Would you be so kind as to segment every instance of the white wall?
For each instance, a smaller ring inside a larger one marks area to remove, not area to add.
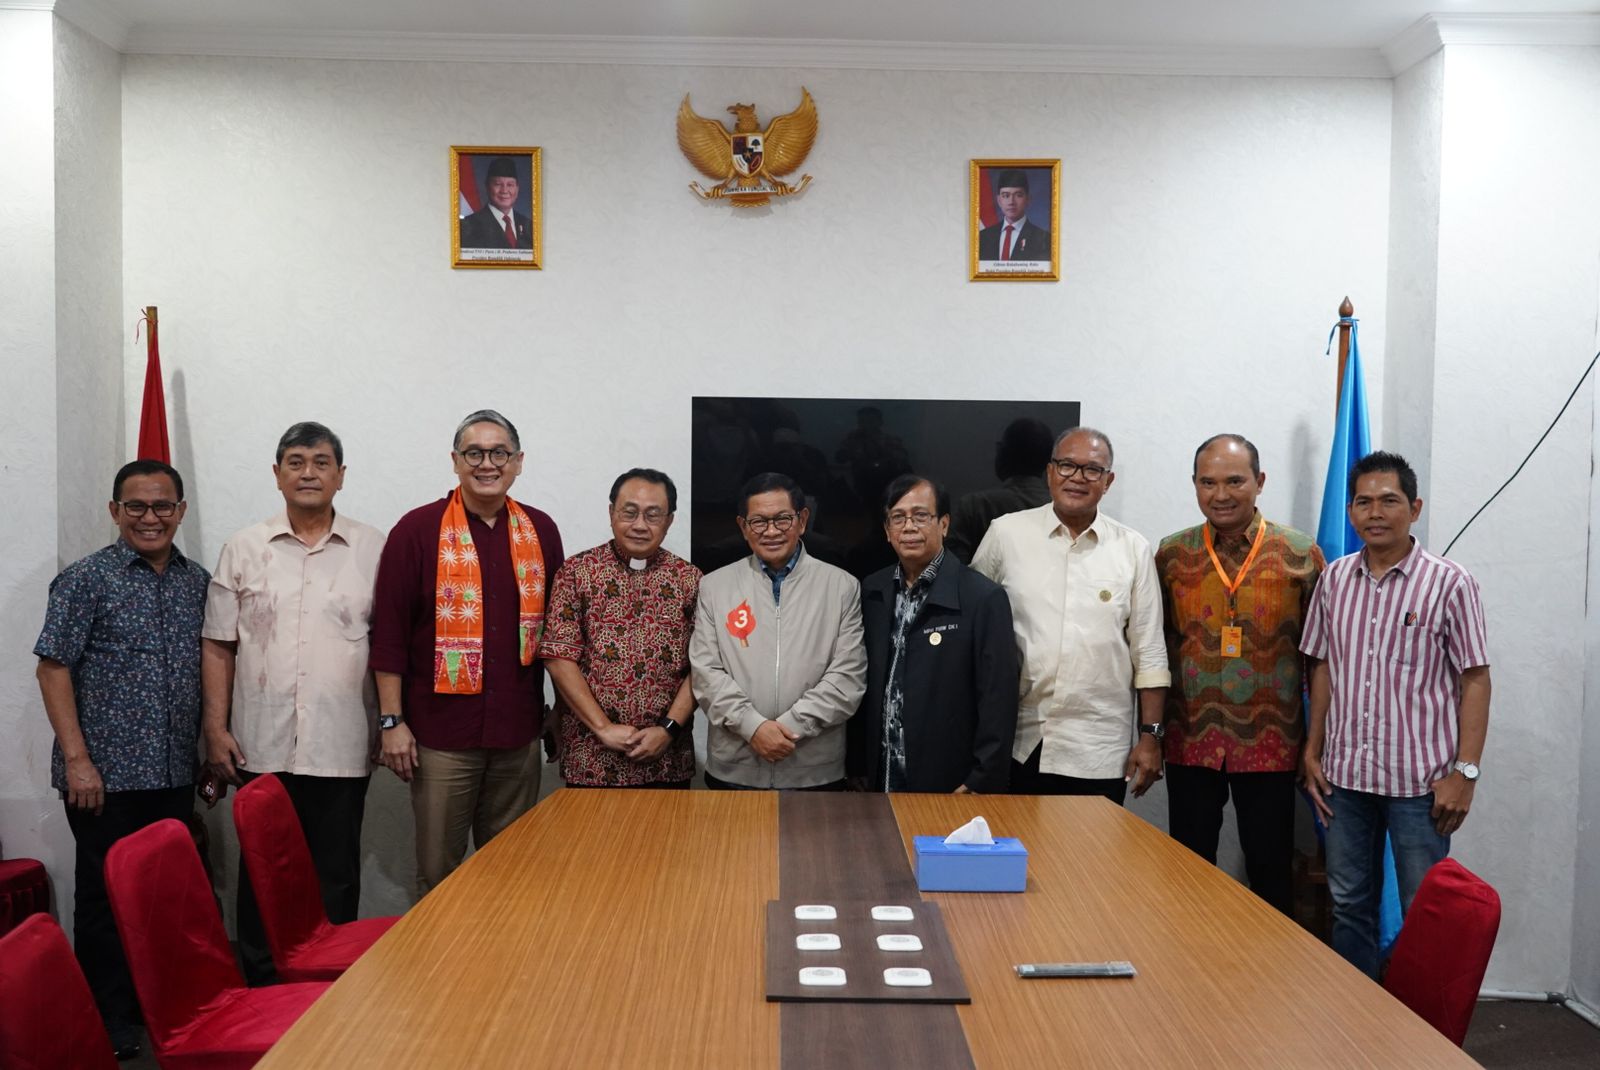
[[[1399,452],[1411,462],[1424,486],[1430,485],[1433,429],[1434,352],[1438,307],[1441,138],[1443,124],[1444,52],[1437,52],[1396,77],[1394,85],[1389,231],[1388,328],[1382,434],[1374,438],[1380,447]],[[1418,538],[1426,542],[1432,512],[1425,511],[1415,530]]]
[[[1571,994],[1592,1009],[1600,1008],[1600,616],[1590,614],[1585,627],[1585,683],[1582,732],[1579,757],[1580,771],[1574,887],[1575,895],[1572,928]],[[1591,533],[1600,531],[1600,493],[1596,493],[1600,472],[1591,471],[1589,501]],[[1600,593],[1600,554],[1589,553],[1588,598],[1592,605]],[[1600,382],[1591,378],[1588,391],[1593,411],[1592,440],[1600,440],[1600,405],[1592,404]],[[1600,322],[1591,349],[1600,350]]]
[[[37,857],[49,866],[58,905],[71,906],[72,848],[62,808],[49,788],[50,733],[38,695],[31,651],[42,621],[48,583],[57,571],[56,284],[53,161],[52,17],[48,12],[0,10],[0,161],[0,292],[5,312],[0,317],[0,367],[6,370],[6,386],[0,397],[0,500],[10,503],[8,551],[0,556],[0,685],[0,838],[6,857]]]
[[[1600,204],[1592,178],[1600,169],[1600,48],[1455,47],[1445,51],[1432,470],[1423,494],[1432,517],[1429,546],[1439,552],[1473,512],[1510,474],[1556,413],[1594,351],[1600,292]],[[1579,917],[1595,917],[1595,884],[1576,882],[1578,782],[1585,701],[1583,662],[1588,617],[1583,585],[1591,543],[1592,391],[1584,391],[1520,477],[1478,521],[1451,554],[1479,578],[1489,624],[1494,694],[1484,776],[1454,853],[1498,888],[1506,913],[1486,984],[1496,988],[1565,990],[1569,980],[1576,900]],[[1584,848],[1587,868],[1596,866],[1592,829]],[[1593,956],[1593,925],[1584,939]]]
[[[277,507],[268,467],[275,438],[294,419],[321,418],[345,436],[350,472],[340,507],[380,526],[450,487],[447,438],[462,413],[493,404],[519,423],[530,459],[517,491],[555,515],[572,550],[605,538],[604,493],[615,471],[643,462],[674,472],[689,493],[689,398],[697,393],[1081,399],[1084,418],[1115,436],[1120,477],[1106,507],[1155,538],[1197,519],[1187,480],[1193,444],[1224,428],[1254,437],[1273,476],[1263,507],[1302,528],[1314,524],[1332,416],[1334,370],[1321,345],[1343,295],[1360,306],[1372,404],[1382,406],[1391,91],[1387,81],[462,65],[127,56],[124,68],[125,295],[132,305],[160,305],[178,462],[193,484],[185,547],[210,561],[228,534]],[[673,113],[686,90],[706,116],[737,100],[758,102],[763,120],[793,107],[804,83],[818,100],[822,132],[806,168],[816,179],[805,195],[753,211],[700,202],[684,187],[697,176],[675,149]],[[452,144],[535,144],[545,147],[545,272],[451,271],[446,148]],[[966,281],[967,158],[1006,155],[1062,157],[1062,283],[998,285]],[[369,875],[367,908],[402,897],[392,875]],[[394,792],[369,810],[369,824],[407,825]],[[143,362],[130,359],[126,384],[132,413]]]
[[[56,179],[56,309],[57,388],[65,417],[57,423],[59,488],[58,553],[66,564],[106,544],[115,535],[104,504],[110,495],[110,476],[125,460],[123,382],[124,322],[133,323],[133,312],[122,305],[121,55],[59,17],[54,23]]]

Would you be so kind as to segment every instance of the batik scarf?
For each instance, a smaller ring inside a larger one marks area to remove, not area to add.
[[[451,495],[441,522],[435,607],[435,692],[476,695],[482,691],[483,647],[483,584],[478,552],[469,528],[467,515],[459,486]],[[506,499],[511,554],[518,587],[519,657],[521,665],[532,664],[542,632],[545,602],[545,569],[539,540],[534,524],[517,501]]]

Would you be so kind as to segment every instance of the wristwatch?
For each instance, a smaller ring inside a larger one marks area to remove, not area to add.
[[[1474,783],[1480,778],[1480,770],[1478,764],[1458,760],[1453,763],[1453,770],[1461,773],[1468,782]]]
[[[1152,735],[1158,744],[1164,740],[1165,730],[1164,721],[1152,724],[1140,724],[1139,731],[1141,735],[1147,734]]]
[[[656,722],[656,727],[661,727],[667,731],[670,740],[675,740],[684,728],[684,725],[674,719],[668,714],[663,714]]]
[[[383,730],[388,730],[394,728],[403,723],[404,719],[402,714],[380,714],[379,721],[379,727]]]

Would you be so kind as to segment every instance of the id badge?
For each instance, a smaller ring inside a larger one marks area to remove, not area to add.
[[[1221,630],[1221,653],[1223,657],[1232,658],[1242,657],[1242,628],[1235,626],[1224,626]]]

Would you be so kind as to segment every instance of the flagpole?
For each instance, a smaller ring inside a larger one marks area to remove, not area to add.
[[[1340,318],[1338,326],[1339,337],[1337,373],[1335,392],[1335,414],[1337,418],[1350,346],[1351,329],[1354,309],[1350,298],[1346,296],[1339,307],[1338,311]]]

